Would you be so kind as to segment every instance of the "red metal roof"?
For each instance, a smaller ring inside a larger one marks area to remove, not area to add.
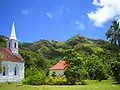
[[[67,66],[66,61],[62,60],[60,60],[57,64],[50,68],[48,69],[51,70],[64,70],[66,66]]]
[[[10,49],[6,48],[0,48],[0,61],[4,60],[8,61],[17,62],[24,62],[24,59],[18,54],[16,54],[12,53]]]

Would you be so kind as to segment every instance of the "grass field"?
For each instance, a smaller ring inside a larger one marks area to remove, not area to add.
[[[16,88],[16,84],[15,83],[9,84],[1,84],[0,90],[120,90],[120,84],[112,84],[112,81],[107,81],[109,80],[100,82],[94,81],[88,81],[88,85],[76,85],[70,86],[60,85],[62,86],[54,85],[43,85],[39,86],[25,85],[17,87]]]

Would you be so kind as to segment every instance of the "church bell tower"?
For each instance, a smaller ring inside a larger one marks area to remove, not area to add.
[[[9,48],[12,52],[13,53],[19,54],[18,53],[18,41],[16,37],[15,26],[13,21],[13,23],[11,33],[9,39],[7,41],[7,48]]]

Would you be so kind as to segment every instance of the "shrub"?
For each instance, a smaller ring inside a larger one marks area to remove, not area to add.
[[[53,76],[55,77],[49,76],[45,78],[44,83],[44,84],[49,85],[63,85],[67,84],[67,79],[63,77]]]
[[[45,76],[45,73],[42,71],[36,71],[35,73],[37,74],[30,76],[26,77],[23,81],[23,84],[34,85],[39,85],[43,84]]]
[[[83,80],[81,81],[81,85],[87,85],[87,82]]]
[[[41,85],[43,81],[42,79],[41,81],[41,77],[37,75],[33,75],[35,76],[30,76],[26,78],[23,82],[23,84],[36,85]]]

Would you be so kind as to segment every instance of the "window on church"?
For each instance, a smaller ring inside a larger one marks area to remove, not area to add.
[[[16,42],[14,45],[15,49],[16,47]]]
[[[3,67],[3,76],[6,76],[5,69],[5,67]]]
[[[3,76],[7,76],[8,74],[8,66],[6,64],[3,68]]]
[[[10,41],[9,43],[9,48],[10,46]]]
[[[18,74],[18,70],[19,72],[18,67],[17,65],[14,69],[14,75],[17,76]]]
[[[15,67],[14,75],[16,76],[17,74],[17,68]]]

